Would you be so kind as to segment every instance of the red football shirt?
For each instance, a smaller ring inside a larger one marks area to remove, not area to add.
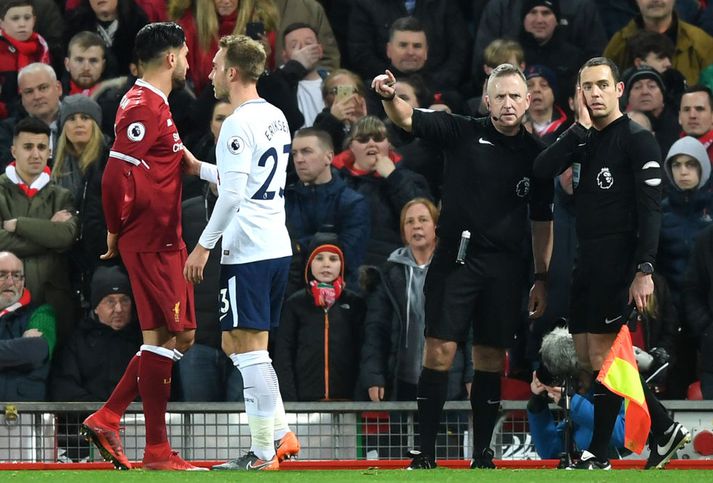
[[[102,200],[108,231],[119,234],[119,250],[137,252],[176,250],[184,247],[181,230],[181,209],[183,145],[171,115],[166,96],[159,90],[140,78],[123,98],[118,109],[115,122],[115,138],[102,180]]]

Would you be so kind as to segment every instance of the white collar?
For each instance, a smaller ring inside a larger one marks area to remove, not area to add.
[[[148,89],[160,96],[164,101],[168,106],[168,100],[166,96],[162,91],[143,79],[137,79],[135,83],[137,85]]]

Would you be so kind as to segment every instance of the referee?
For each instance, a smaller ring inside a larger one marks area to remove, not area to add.
[[[374,79],[372,86],[381,97],[388,117],[404,130],[441,145],[446,155],[442,209],[437,230],[439,241],[425,281],[426,340],[424,366],[418,383],[417,398],[420,433],[420,451],[413,451],[410,469],[435,468],[435,439],[447,391],[448,375],[458,343],[465,342],[472,326],[474,374],[471,395],[475,432],[472,468],[495,468],[490,444],[500,405],[500,377],[504,367],[506,349],[511,346],[519,322],[522,318],[521,296],[528,283],[530,262],[524,249],[529,243],[528,215],[531,222],[536,281],[530,291],[529,308],[531,317],[541,317],[546,303],[546,276],[552,248],[552,212],[553,182],[547,179],[533,180],[533,162],[543,148],[520,124],[530,104],[523,72],[509,64],[497,66],[490,76],[485,100],[491,113],[489,118],[478,119],[416,109],[394,95],[394,75],[388,71]]]
[[[641,311],[646,306],[654,288],[652,280],[660,228],[661,175],[659,148],[652,134],[621,113],[618,103],[624,89],[617,67],[609,58],[595,57],[586,62],[579,71],[576,106],[579,121],[569,129],[552,145],[539,155],[535,163],[535,175],[549,179],[572,165],[578,249],[573,277],[569,328],[574,337],[580,364],[594,371],[594,430],[590,445],[573,468],[590,469],[610,469],[607,452],[614,423],[623,400],[595,379],[622,325],[626,323],[631,310],[626,308],[633,303]],[[644,393],[651,417],[653,437],[650,441],[650,455],[645,468],[662,468],[677,450],[690,440],[688,430],[672,420],[644,382]]]

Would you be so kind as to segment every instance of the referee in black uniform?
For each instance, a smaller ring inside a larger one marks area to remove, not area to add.
[[[587,469],[607,469],[611,467],[607,457],[610,436],[623,399],[595,380],[622,324],[627,322],[632,302],[640,310],[644,309],[654,289],[652,280],[660,228],[661,172],[659,147],[651,133],[632,121],[620,111],[619,101],[624,88],[616,65],[608,58],[598,57],[586,62],[580,70],[577,89],[576,106],[579,122],[566,131],[556,142],[539,155],[535,163],[535,176],[550,179],[572,165],[578,249],[573,277],[569,328],[574,337],[580,364],[594,371],[594,430],[589,448],[573,467]],[[644,393],[651,417],[653,437],[650,441],[650,456],[645,467],[663,467],[677,449],[691,439],[687,429],[672,420],[643,380]]]
[[[419,380],[417,397],[420,434],[420,451],[413,452],[412,469],[435,467],[435,439],[447,390],[447,377],[458,343],[465,342],[472,324],[474,373],[471,395],[475,433],[472,468],[494,468],[490,444],[500,405],[500,377],[504,367],[506,349],[511,346],[519,322],[522,318],[521,296],[529,279],[529,258],[523,250],[529,243],[528,216],[532,223],[531,228],[536,280],[530,291],[529,310],[532,317],[542,316],[546,301],[546,278],[552,247],[552,212],[553,184],[551,180],[533,180],[533,162],[544,146],[520,125],[529,104],[526,81],[521,71],[510,64],[502,64],[490,74],[485,100],[491,113],[489,118],[478,119],[415,109],[394,95],[394,78],[390,71],[375,78],[371,86],[382,97],[385,110],[391,120],[407,131],[441,145],[446,155],[442,209],[437,230],[439,240],[424,286],[425,297],[426,333],[424,366]]]

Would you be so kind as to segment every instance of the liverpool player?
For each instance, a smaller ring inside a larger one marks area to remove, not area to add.
[[[202,470],[182,460],[168,443],[165,422],[166,405],[169,398],[173,363],[192,345],[196,328],[193,304],[193,291],[181,275],[187,252],[181,234],[181,182],[183,146],[170,112],[167,98],[174,86],[184,84],[188,67],[184,32],[176,23],[154,23],[141,28],[136,37],[136,55],[143,75],[122,99],[115,120],[115,139],[102,180],[103,205],[108,231],[106,260],[120,254],[129,274],[143,336],[143,346],[130,362],[121,380],[104,406],[85,420],[82,429],[85,435],[97,445],[102,455],[119,469],[130,469],[131,465],[123,451],[118,431],[120,418],[137,393],[141,395],[146,424],[146,444],[143,461],[143,468],[157,470]]]
[[[223,348],[241,372],[244,383],[245,406],[251,434],[251,449],[244,456],[213,467],[214,470],[279,470],[279,461],[298,452],[300,448],[299,442],[287,425],[277,380],[267,349],[269,329],[277,327],[290,264],[291,242],[285,226],[284,193],[287,163],[291,140],[288,124],[280,110],[259,97],[255,86],[264,69],[266,56],[261,44],[245,36],[227,36],[220,40],[220,47],[213,60],[211,77],[216,98],[228,98],[235,111],[224,121],[216,146],[217,166],[200,163],[200,177],[218,184],[219,196],[209,222],[185,265],[184,274],[188,282],[197,283],[203,279],[203,270],[211,250],[222,235],[220,322],[223,332]]]

